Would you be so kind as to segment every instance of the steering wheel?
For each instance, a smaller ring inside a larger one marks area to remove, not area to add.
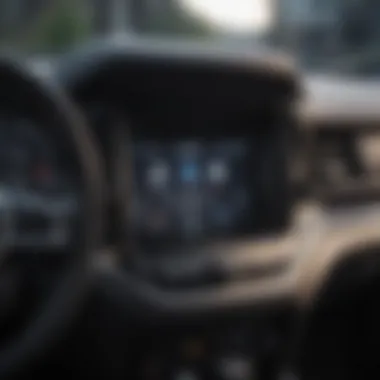
[[[38,77],[32,73],[18,61],[5,57],[0,57],[0,108],[18,114],[38,120],[37,127],[44,133],[48,134],[56,150],[71,162],[71,180],[75,182],[79,200],[79,211],[75,223],[75,230],[70,249],[67,253],[67,260],[61,274],[54,283],[54,289],[42,300],[28,319],[26,325],[6,344],[0,350],[0,378],[12,376],[19,370],[34,362],[45,353],[74,315],[84,296],[88,287],[91,271],[91,256],[101,244],[103,203],[103,179],[99,157],[81,117],[62,93],[51,83]],[[4,264],[6,256],[13,252],[9,246],[1,250],[0,264]],[[7,129],[13,127],[5,125],[1,127]]]

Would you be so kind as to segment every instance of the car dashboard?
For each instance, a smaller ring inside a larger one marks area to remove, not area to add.
[[[359,302],[344,330],[341,322],[350,302],[372,294],[378,285],[377,250],[379,246],[380,196],[379,115],[374,104],[364,111],[356,97],[362,93],[333,88],[331,81],[322,89],[323,79],[313,80],[297,71],[292,61],[271,50],[244,53],[198,43],[126,38],[99,42],[60,58],[46,80],[65,94],[86,127],[86,134],[102,174],[97,206],[103,210],[98,217],[104,228],[95,234],[98,240],[88,257],[90,296],[86,298],[84,311],[66,343],[35,374],[55,373],[56,366],[66,369],[60,374],[114,379],[129,377],[139,379],[192,378],[217,380],[347,378],[373,369],[357,350],[343,339],[368,309]],[[11,133],[0,130],[0,172],[6,185],[0,191],[2,221],[18,260],[33,261],[45,287],[55,272],[64,262],[77,233],[77,227],[87,199],[79,190],[74,161],[53,148],[55,143],[33,131],[27,120],[3,113],[4,123],[12,124]],[[76,357],[81,349],[86,351],[81,364]],[[355,370],[345,363],[355,357]],[[362,86],[361,91],[380,91]],[[374,280],[371,292],[365,287]]]
[[[288,340],[290,331],[284,327],[293,317],[293,304],[290,300],[292,283],[288,274],[293,248],[297,243],[292,231],[294,182],[292,176],[292,141],[298,130],[296,110],[298,84],[292,73],[291,64],[284,56],[273,57],[271,52],[239,56],[221,48],[207,49],[201,44],[160,44],[158,49],[151,41],[138,40],[97,46],[86,58],[87,65],[83,68],[81,53],[68,58],[58,69],[58,80],[83,112],[93,132],[106,167],[108,199],[108,245],[117,245],[117,260],[121,266],[103,275],[112,294],[120,301],[124,311],[135,316],[135,324],[148,327],[160,320],[164,324],[148,329],[157,342],[152,345],[153,356],[161,352],[168,357],[159,364],[174,375],[186,362],[171,366],[164,361],[175,355],[176,348],[199,336],[201,345],[210,345],[205,364],[193,364],[205,376],[219,376],[216,362],[224,360],[224,353],[214,359],[217,350],[232,350],[233,342],[248,333],[253,341],[256,334],[262,335],[258,341],[236,349],[237,361],[258,350],[258,371],[274,375],[279,365],[272,366],[267,363],[282,361],[279,351],[285,349],[285,342],[272,352],[264,347],[272,334],[271,323],[275,324],[280,340]],[[147,365],[143,345],[147,340],[137,333],[131,345],[143,347],[132,353],[133,361],[141,364],[131,366],[137,377],[144,376],[141,372]],[[170,334],[170,326],[186,320],[186,325],[177,329],[178,336],[169,342],[162,341],[162,334]],[[256,315],[257,327],[250,327],[245,315],[246,307],[262,309]],[[217,349],[219,334],[224,343]],[[136,331],[145,331],[146,327],[137,327]],[[277,312],[270,312],[273,304]]]

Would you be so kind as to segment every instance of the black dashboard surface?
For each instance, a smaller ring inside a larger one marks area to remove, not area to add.
[[[159,39],[125,36],[97,41],[61,59],[56,66],[54,77],[67,88],[73,89],[82,83],[88,81],[91,76],[106,69],[106,66],[114,68],[117,63],[129,66],[130,74],[134,73],[133,68],[140,64],[139,71],[145,76],[139,79],[149,80],[153,85],[152,79],[158,71],[163,74],[169,70],[172,75],[177,74],[177,69],[181,69],[190,74],[197,71],[203,72],[203,79],[216,85],[215,78],[222,70],[225,76],[232,76],[235,80],[235,86],[238,85],[240,92],[255,88],[250,86],[249,80],[265,80],[267,87],[271,80],[276,81],[275,86],[283,86],[292,92],[296,90],[294,63],[288,56],[277,51],[263,46],[255,46],[253,50],[245,51],[218,43],[210,44],[205,42],[176,39]],[[192,75],[177,76],[176,80],[184,80],[191,84]],[[260,78],[254,77],[256,72],[260,73]],[[228,78],[224,78],[224,85],[228,82]],[[248,83],[240,79],[248,79]],[[235,97],[240,95],[236,92]]]

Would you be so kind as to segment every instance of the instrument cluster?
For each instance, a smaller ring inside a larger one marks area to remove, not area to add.
[[[1,245],[13,248],[32,248],[45,249],[65,248],[71,240],[73,232],[72,225],[78,210],[78,201],[75,188],[71,183],[63,159],[57,155],[54,145],[50,139],[42,133],[40,128],[29,119],[9,114],[2,114],[0,118],[0,203]]]

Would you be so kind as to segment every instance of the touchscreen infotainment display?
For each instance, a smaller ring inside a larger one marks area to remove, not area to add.
[[[250,159],[251,155],[249,144],[244,140],[235,139],[222,141],[197,141],[193,140],[165,142],[139,141],[134,146],[134,154],[132,212],[132,226],[137,235],[150,239],[172,239],[189,240],[220,236],[237,232],[243,228],[251,215],[253,195],[251,191]]]

